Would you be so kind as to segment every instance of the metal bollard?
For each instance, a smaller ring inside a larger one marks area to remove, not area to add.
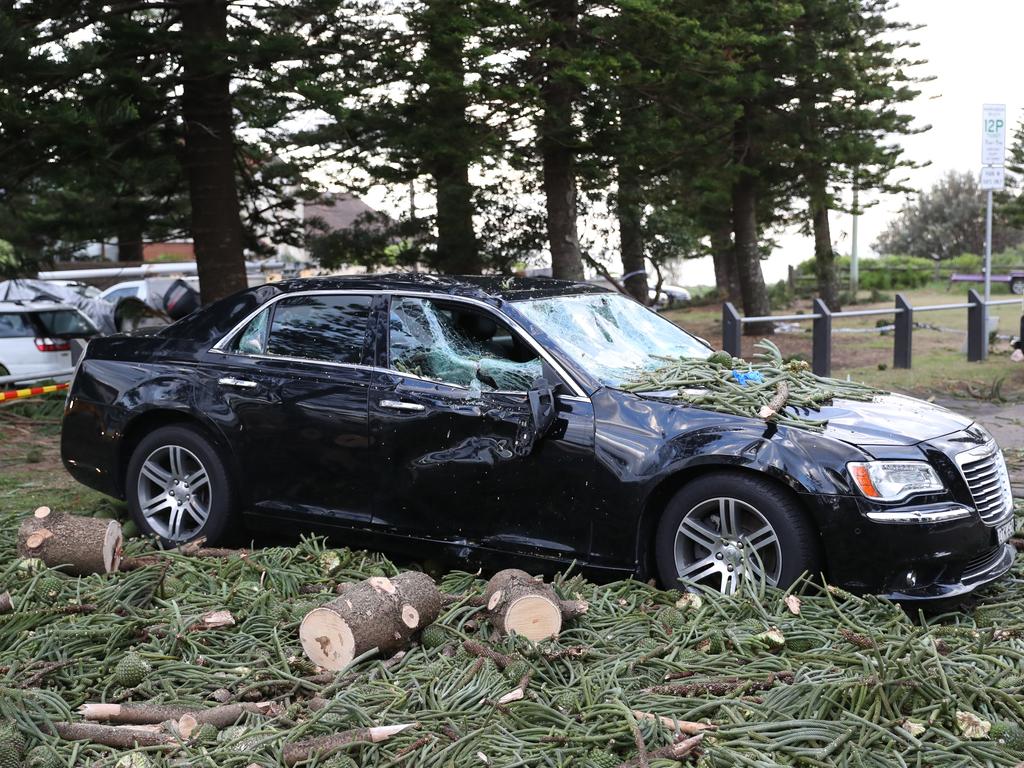
[[[988,348],[987,313],[987,308],[981,297],[974,289],[969,289],[968,294],[968,301],[971,306],[967,310],[968,317],[967,344],[967,358],[969,362],[984,361],[987,357]]]
[[[722,306],[722,349],[735,357],[741,357],[742,324],[742,319],[734,306],[731,302],[724,302]]]
[[[831,375],[831,353],[832,313],[826,304],[819,298],[814,300],[814,314],[819,315],[813,321],[812,356],[812,369],[815,374],[826,377]]]
[[[896,309],[901,311],[895,315],[893,363],[893,367],[899,369],[911,369],[912,363],[913,307],[902,294],[897,294],[895,301]]]

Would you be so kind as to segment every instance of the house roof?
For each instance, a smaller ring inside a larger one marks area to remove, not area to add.
[[[346,193],[340,193],[327,196],[320,203],[308,203],[303,206],[303,219],[308,229],[318,229],[322,228],[329,232],[349,229],[361,217],[367,214],[377,215],[377,211],[356,196]]]

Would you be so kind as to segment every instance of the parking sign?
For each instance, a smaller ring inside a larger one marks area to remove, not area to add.
[[[1002,191],[1005,187],[1005,169],[1001,166],[986,166],[981,168],[980,181],[980,189],[984,191]]]
[[[985,104],[983,109],[982,158],[982,165],[1003,165],[1005,156],[1006,107],[1002,104]]]

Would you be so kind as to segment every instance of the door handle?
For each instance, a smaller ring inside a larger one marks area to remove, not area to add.
[[[394,400],[381,400],[379,404],[381,408],[403,411],[420,412],[425,410],[425,406],[421,404]]]
[[[248,389],[252,389],[257,387],[257,382],[247,380],[243,380],[230,377],[223,377],[218,380],[218,383],[223,386],[227,386]]]

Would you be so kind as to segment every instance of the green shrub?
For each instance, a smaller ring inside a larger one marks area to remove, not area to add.
[[[859,260],[859,290],[878,291],[887,291],[922,287],[932,280],[934,273],[934,264],[930,259],[896,255]],[[841,282],[847,281],[850,269],[850,259],[846,256],[841,256],[836,259],[836,267],[839,273]],[[800,263],[797,267],[798,274],[804,276],[812,276],[816,273],[814,260],[810,259]]]

